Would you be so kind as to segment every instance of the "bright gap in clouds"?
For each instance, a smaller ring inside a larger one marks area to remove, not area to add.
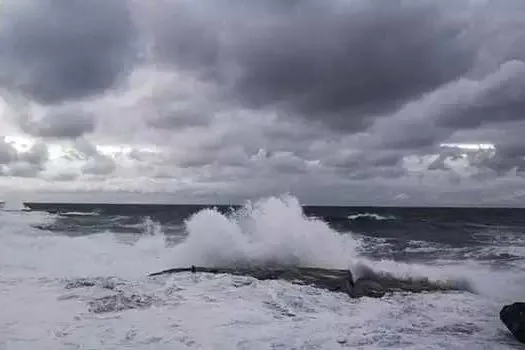
[[[466,158],[471,154],[484,154],[490,157],[495,154],[496,148],[494,144],[488,143],[442,143],[440,146],[441,149],[447,149],[456,150],[456,154],[461,157]]]
[[[161,153],[161,151],[158,147],[151,145],[122,145],[100,144],[94,144],[97,150],[100,154],[112,157],[119,155],[129,155],[134,150],[141,152],[157,154]],[[74,145],[69,142],[46,142],[49,154],[49,159],[54,160],[59,159],[68,154],[73,149]],[[28,137],[16,135],[12,135],[4,137],[5,141],[10,144],[19,152],[26,152],[36,143],[35,139]]]
[[[35,141],[29,138],[21,136],[5,136],[4,138],[5,142],[11,144],[16,151],[19,152],[25,152],[29,150],[35,143]]]
[[[495,150],[495,146],[494,144],[486,143],[443,143],[439,146],[442,148],[458,148],[464,150],[482,151],[483,150]]]

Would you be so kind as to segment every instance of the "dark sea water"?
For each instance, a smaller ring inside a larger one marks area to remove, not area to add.
[[[344,347],[368,349],[520,349],[498,319],[499,309],[506,303],[525,299],[525,209],[449,208],[302,207],[294,197],[267,198],[243,207],[220,206],[79,204],[34,206],[30,212],[3,212],[0,217],[0,310],[8,310],[0,316],[0,349],[89,348],[294,349],[338,349]],[[458,292],[390,296],[379,300],[365,298],[358,300],[280,281],[254,281],[249,278],[219,275],[197,277],[184,274],[153,281],[146,277],[147,273],[176,266],[203,265],[221,266],[240,261],[290,263],[331,268],[350,268],[361,262],[378,271],[386,271],[402,276],[421,276],[436,280],[466,278],[476,287],[476,293]]]
[[[305,216],[322,220],[335,230],[342,233],[349,232],[360,235],[364,244],[361,253],[369,257],[391,259],[398,261],[422,261],[450,259],[474,259],[500,265],[523,261],[525,250],[525,209],[489,208],[429,208],[377,207],[349,207],[305,206],[301,208]],[[167,240],[178,242],[186,236],[185,222],[195,214],[204,209],[211,209],[227,215],[243,208],[238,206],[212,205],[161,205],[77,204],[45,204],[40,210],[59,215],[50,223],[33,226],[37,228],[71,236],[110,232],[116,234],[142,235],[160,227]]]

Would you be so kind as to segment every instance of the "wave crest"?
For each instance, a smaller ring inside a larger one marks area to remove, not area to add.
[[[359,213],[357,214],[349,215],[348,218],[349,220],[370,219],[379,221],[392,220],[396,220],[396,217],[390,215],[388,216],[383,216],[376,213]]]
[[[312,266],[328,268],[348,268],[352,257],[356,255],[356,250],[359,244],[350,234],[342,234],[332,229],[324,221],[304,215],[302,208],[297,199],[291,196],[264,198],[254,203],[250,202],[227,216],[213,209],[201,210],[186,220],[185,224],[188,235],[185,241],[176,247],[175,263],[184,264],[189,263],[210,266],[218,266],[248,264],[270,264]]]

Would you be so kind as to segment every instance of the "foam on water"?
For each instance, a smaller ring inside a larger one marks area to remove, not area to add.
[[[0,248],[0,264],[2,275],[13,274],[27,274],[35,276],[56,277],[106,275],[112,275],[123,276],[132,278],[145,275],[153,269],[162,267],[166,262],[161,258],[170,254],[165,247],[165,241],[163,235],[146,236],[138,240],[132,245],[127,245],[120,243],[116,236],[110,233],[75,237],[63,236],[37,229],[30,226],[37,224],[46,224],[56,219],[56,216],[33,213],[14,214],[10,213],[1,213],[0,218],[1,223]]]
[[[379,214],[375,213],[359,213],[357,214],[349,215],[348,218],[350,220],[369,219],[381,221],[388,220],[396,220],[395,216],[390,216],[392,215],[387,216],[383,216]]]
[[[78,212],[72,211],[74,212],[68,212],[60,213],[61,216],[98,216],[101,214],[97,212]]]
[[[371,261],[357,254],[361,239],[351,234],[339,234],[320,220],[305,218],[296,199],[285,197],[264,199],[230,215],[223,215],[213,210],[204,210],[187,219],[186,226],[189,235],[184,242],[174,247],[168,247],[160,228],[151,220],[145,224],[145,234],[133,244],[123,243],[110,233],[86,236],[62,236],[31,228],[30,224],[47,222],[57,217],[33,213],[0,213],[0,348],[51,349],[97,348],[216,349],[321,348],[331,349],[345,346],[363,349],[443,349],[488,348],[511,349],[517,346],[496,317],[502,302],[494,296],[509,298],[519,274],[512,271],[495,271],[474,261],[442,261],[434,266],[402,264],[387,260]],[[484,293],[478,296],[467,293],[400,295],[377,300],[369,299],[352,300],[343,294],[335,294],[304,286],[296,286],[280,281],[257,281],[248,277],[180,274],[157,279],[145,278],[147,273],[175,265],[239,263],[248,261],[288,263],[343,268],[364,262],[375,269],[388,271],[403,275],[422,275],[436,278],[471,277]],[[97,314],[89,313],[88,306],[111,295],[143,296],[142,300],[156,300],[150,307]],[[66,289],[65,279],[92,278],[116,276],[122,281],[118,291],[105,289],[95,285]]]

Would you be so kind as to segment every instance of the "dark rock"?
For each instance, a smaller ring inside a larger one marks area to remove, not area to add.
[[[366,296],[369,297],[373,297],[378,298],[382,297],[387,293],[381,284],[375,281],[371,280],[362,279],[356,281],[353,288],[349,289],[348,294],[353,298],[357,298]]]
[[[518,340],[523,343],[525,343],[525,303],[521,302],[517,302],[515,303],[503,306],[499,314],[500,319],[514,336]]]
[[[354,299],[364,296],[378,298],[388,293],[401,292],[411,292],[416,293],[458,290],[465,291],[472,291],[467,283],[433,282],[423,278],[400,278],[384,273],[375,273],[369,268],[360,268],[359,275],[360,277],[354,280],[352,273],[348,270],[324,269],[319,268],[290,266],[280,267],[273,266],[253,267],[230,267],[214,268],[193,266],[189,268],[175,268],[151,274],[148,276],[156,276],[175,273],[188,272],[196,273],[198,272],[224,274],[250,276],[260,280],[268,280],[279,279],[288,281],[295,284],[308,285],[335,292],[344,292]]]

